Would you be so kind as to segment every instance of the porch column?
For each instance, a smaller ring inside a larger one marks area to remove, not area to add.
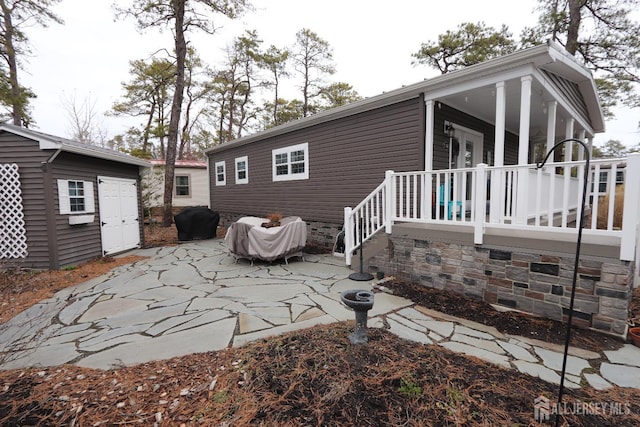
[[[525,76],[521,78],[521,95],[520,116],[519,139],[518,166],[528,164],[529,144],[530,123],[531,101],[531,90],[532,76]]]
[[[518,165],[524,165],[528,164],[530,124],[531,102],[531,94],[532,76],[525,76],[521,78],[521,94],[520,115],[519,138]],[[528,181],[529,173],[527,169],[518,169],[518,176],[516,206],[516,223],[521,224],[526,224],[528,209]]]
[[[499,167],[504,165],[505,137],[506,109],[506,104],[505,81],[496,83],[495,141],[494,142],[494,166]],[[490,186],[490,213],[489,223],[498,223],[500,220],[500,202],[503,177],[503,171],[499,170],[492,170],[488,176],[491,181]]]
[[[495,131],[494,162],[494,166],[504,166],[505,135],[506,96],[505,91],[505,82],[498,82],[496,85],[496,108]]]
[[[624,198],[623,209],[622,232],[620,246],[620,259],[627,261],[636,261],[635,254],[638,243],[638,234],[637,219],[640,214],[640,198],[638,197],[640,185],[640,153],[630,153],[627,158],[627,165],[625,173]]]
[[[552,149],[555,144],[556,138],[556,133],[555,133],[557,118],[557,101],[549,101],[547,104],[547,129],[546,150],[546,154]],[[549,163],[554,163],[554,156],[552,155],[549,159]]]
[[[435,102],[432,100],[425,100],[426,114],[425,135],[424,158],[424,167],[425,171],[433,171],[433,165],[434,133],[434,110]],[[420,218],[431,218],[432,206],[432,199],[431,194],[433,190],[432,175],[430,174],[424,176],[423,184],[421,187],[421,201]]]
[[[585,155],[584,148],[581,144],[578,147],[578,156],[577,161],[581,161],[585,160]],[[586,143],[585,134],[586,136],[586,132],[583,128],[578,134],[578,139]]]
[[[424,165],[425,171],[429,171],[433,170],[433,157],[434,135],[434,100],[425,100],[426,112],[426,116],[424,158],[425,162]]]
[[[565,139],[573,138],[574,130],[574,125],[575,119],[571,118],[566,121]],[[573,161],[573,142],[569,142],[565,145],[565,149],[564,162]]]

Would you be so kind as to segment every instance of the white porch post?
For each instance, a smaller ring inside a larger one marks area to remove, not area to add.
[[[353,236],[354,232],[351,219],[352,209],[351,207],[344,207],[344,224],[343,229],[344,233],[345,257],[345,261],[346,265],[350,266],[351,264],[352,253],[353,243]]]
[[[487,164],[479,163],[476,167],[476,175],[475,192],[476,200],[474,208],[475,212],[474,219],[475,219],[474,230],[474,244],[482,244],[483,242],[484,225],[486,216],[487,187],[486,183],[487,177]]]
[[[518,165],[524,165],[528,163],[529,143],[529,137],[531,102],[531,92],[532,76],[525,76],[521,78],[521,96],[520,115],[519,138]]]
[[[495,135],[494,160],[494,166],[504,166],[505,135],[506,96],[505,91],[505,82],[500,82],[496,84],[496,112]]]
[[[426,116],[424,156],[425,160],[424,171],[433,171],[434,128],[435,130],[434,119],[434,109],[435,103],[432,99],[425,102],[426,106]],[[432,200],[431,196],[432,188],[432,180],[433,178],[431,174],[425,174],[422,187],[422,202],[420,214],[421,218],[431,218],[432,206]]]
[[[575,121],[572,117],[566,121],[565,139],[573,138],[574,130],[574,125]],[[568,142],[565,146],[565,151],[564,162],[568,162],[573,160],[573,142]]]
[[[581,161],[585,160],[585,156],[584,147],[580,144],[578,147],[578,156],[577,161]],[[586,135],[586,131],[583,129],[579,132],[578,137],[578,139],[586,143],[586,138],[585,140]]]
[[[395,197],[393,174],[393,170],[387,170],[385,173],[385,194],[386,198],[385,203],[385,231],[388,235],[392,233],[392,228],[394,219],[395,207],[394,205]]]
[[[425,152],[424,153],[424,167],[425,171],[429,171],[433,170],[433,157],[434,135],[434,101],[432,100],[425,101],[426,111],[425,141],[424,148]]]
[[[495,132],[494,161],[494,166],[504,166],[506,107],[506,103],[505,82],[498,82],[496,85],[496,109]],[[490,217],[489,222],[498,224],[500,215],[500,201],[502,185],[501,184],[503,174],[503,170],[493,170],[490,176],[491,181],[490,188]]]
[[[636,261],[635,252],[637,244],[638,234],[638,221],[640,214],[640,153],[633,153],[628,155],[627,162],[624,191],[624,204],[623,209],[622,232],[620,250],[620,259],[627,261]]]
[[[521,94],[520,115],[519,138],[518,165],[524,165],[528,164],[530,123],[531,101],[531,94],[532,76],[525,76],[521,78]],[[528,201],[527,192],[529,171],[521,168],[518,172],[516,215],[516,223],[521,224],[525,224],[527,220]]]
[[[557,101],[549,101],[547,105],[547,128],[546,151],[547,153],[552,149],[555,144],[556,138],[556,133],[555,133],[557,118]],[[549,159],[549,163],[553,163],[555,157],[551,156]]]

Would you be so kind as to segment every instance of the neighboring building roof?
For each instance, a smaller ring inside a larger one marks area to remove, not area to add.
[[[190,168],[202,168],[206,169],[208,163],[204,161],[188,160],[175,160],[175,167]],[[166,161],[161,159],[151,159],[147,161],[155,166],[164,166]]]
[[[225,143],[205,150],[206,153],[225,150],[256,141],[364,112],[417,97],[421,94],[427,94],[448,88],[457,84],[463,85],[467,82],[487,76],[509,71],[517,67],[528,64],[555,74],[577,84],[584,99],[586,111],[591,122],[591,126],[595,132],[604,132],[604,118],[598,97],[595,82],[590,71],[556,42],[548,41],[547,43],[514,52],[510,54],[429,79],[340,107],[328,110]]]
[[[6,123],[0,124],[0,131],[4,131],[24,137],[39,142],[39,149],[50,149],[63,151],[117,162],[145,167],[151,167],[150,163],[142,159],[117,151],[59,137],[47,134],[37,131]]]

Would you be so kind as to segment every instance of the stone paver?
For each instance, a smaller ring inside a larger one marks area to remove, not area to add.
[[[629,344],[625,344],[621,349],[614,351],[604,351],[605,355],[610,362],[616,364],[620,364],[629,365],[633,366],[640,367],[640,348],[634,346]]]
[[[612,385],[598,374],[585,373],[584,376],[590,386],[597,390],[605,390],[612,387]]]
[[[0,326],[0,347],[5,351],[0,369],[48,366],[71,363],[82,366],[105,369],[199,352],[214,351],[313,326],[354,319],[354,313],[340,302],[340,292],[353,289],[379,289],[374,282],[355,282],[347,278],[353,272],[345,267],[342,259],[326,255],[305,255],[304,261],[294,258],[288,264],[235,261],[228,254],[223,240],[216,239],[183,244],[179,246],[138,250],[133,253],[149,258],[113,270],[105,275],[59,292],[52,298],[42,301]],[[425,345],[437,344],[452,351],[471,356],[557,384],[560,380],[563,346],[523,337],[505,335],[491,327],[419,306],[407,299],[384,292],[377,292],[367,325],[372,328],[384,328],[401,337]],[[606,351],[602,354],[573,347],[569,351],[565,385],[574,389],[584,382],[601,391],[614,385],[640,388],[640,349],[627,345],[616,351]],[[598,372],[594,372],[588,361],[605,358]]]
[[[620,387],[627,387],[640,388],[640,368],[629,366],[603,362],[600,367],[600,375],[608,381]]]

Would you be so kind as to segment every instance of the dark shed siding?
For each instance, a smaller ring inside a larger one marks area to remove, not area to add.
[[[47,268],[49,264],[45,195],[43,187],[43,177],[42,162],[46,161],[52,152],[47,153],[40,150],[37,142],[6,132],[0,132],[0,163],[14,163],[18,164],[20,179],[28,249],[28,256],[23,260],[14,260],[25,268]]]
[[[60,154],[56,159],[53,165],[54,207],[56,228],[55,237],[58,243],[58,251],[59,267],[77,264],[102,255],[101,231],[100,227],[99,204],[97,176],[104,176],[118,178],[133,179],[138,181],[138,166],[124,164],[65,152]],[[57,179],[93,181],[95,209],[94,223],[70,226],[68,222],[69,215],[60,215],[57,183]],[[142,209],[138,205],[139,222],[142,228]],[[138,194],[140,191],[140,185],[138,185]],[[140,193],[137,198],[140,200]]]
[[[396,104],[251,143],[209,154],[211,182],[211,203],[212,210],[253,215],[264,215],[273,211],[279,211],[286,215],[297,215],[308,221],[321,221],[341,224],[345,206],[355,206],[378,185],[383,181],[385,170],[406,171],[418,170],[424,168],[424,101],[419,97]],[[309,144],[309,180],[272,182],[272,150],[306,142]],[[235,185],[235,157],[248,156],[249,184]],[[225,160],[227,186],[215,186],[215,162]]]

